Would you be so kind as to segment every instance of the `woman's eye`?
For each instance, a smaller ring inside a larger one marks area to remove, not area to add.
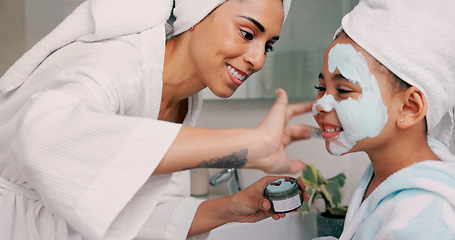
[[[320,92],[325,91],[326,91],[326,88],[324,87],[318,86],[314,86],[314,88]]]
[[[266,54],[270,52],[273,52],[274,49],[272,45],[266,44],[265,47],[265,52]]]
[[[254,37],[254,35],[246,31],[242,30],[240,30],[241,33],[244,38],[248,40],[252,40]]]

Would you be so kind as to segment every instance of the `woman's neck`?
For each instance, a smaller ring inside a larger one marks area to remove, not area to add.
[[[195,68],[188,52],[188,41],[180,36],[177,36],[167,41],[166,44],[164,64],[163,74],[162,107],[166,108],[169,106],[174,105],[200,91],[205,87],[197,76],[198,76]]]

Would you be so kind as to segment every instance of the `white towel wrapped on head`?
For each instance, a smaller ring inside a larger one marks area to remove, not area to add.
[[[123,35],[140,32],[156,26],[160,24],[165,24],[170,15],[173,4],[173,0],[88,0],[75,9],[69,16],[50,33],[36,44],[17,61],[0,79],[0,93],[4,94],[16,88],[22,84],[40,64],[48,56],[54,51],[77,40],[89,41],[97,41]]]
[[[342,27],[348,36],[402,80],[416,87],[422,91],[428,102],[427,123],[431,135],[448,146],[454,123],[455,85],[455,0],[360,0],[359,4],[348,14],[342,19]]]
[[[145,30],[167,22],[173,10],[176,17],[174,34],[177,35],[189,29],[200,21],[215,8],[227,0],[175,0],[175,9],[173,9],[174,0],[87,0],[77,8],[60,24],[50,33],[36,44],[27,52],[11,67],[7,71],[0,79],[0,94],[5,94],[21,85],[32,73],[51,53],[60,48],[77,40],[88,41],[98,41],[128,34],[138,33]],[[286,17],[291,3],[291,0],[283,0],[285,15]]]
[[[174,35],[178,35],[188,30],[192,27],[198,23],[217,7],[227,0],[175,0],[175,5],[173,13],[176,19],[173,25],[174,27]]]
[[[174,34],[177,35],[186,31],[199,22],[204,18],[214,9],[226,1],[227,0],[175,0],[175,5],[174,14],[176,18],[174,25]],[[283,0],[284,13],[285,15],[284,20],[287,16],[291,5],[291,0]]]

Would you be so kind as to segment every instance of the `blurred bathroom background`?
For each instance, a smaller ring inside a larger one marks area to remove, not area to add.
[[[316,93],[313,86],[317,83],[317,77],[321,66],[323,54],[334,33],[339,26],[342,16],[354,7],[358,0],[294,0],[291,9],[289,16],[283,27],[279,42],[274,46],[275,50],[270,54],[262,71],[252,76],[238,91],[231,99],[218,99],[209,92],[204,92],[205,101],[198,126],[212,128],[222,128],[253,127],[260,122],[274,102],[275,95],[274,90],[279,87],[286,90],[290,98],[290,102],[312,101]],[[21,55],[50,31],[82,1],[75,0],[0,0],[0,76],[4,73]],[[368,163],[366,156],[361,153],[340,157],[334,157],[326,152],[324,142],[318,139],[312,139],[294,143],[287,148],[287,152],[291,158],[314,164],[327,177],[335,176],[340,172],[346,172],[347,178],[344,202],[347,204],[356,185]],[[242,170],[239,173],[240,184],[243,189],[266,174],[257,170]],[[316,126],[311,113],[293,118],[293,122]],[[221,184],[215,187],[209,187],[210,196],[227,194],[226,187]],[[212,176],[220,171],[220,169],[211,169],[208,174]]]

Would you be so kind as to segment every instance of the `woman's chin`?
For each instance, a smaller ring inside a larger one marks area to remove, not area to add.
[[[220,98],[228,98],[230,97],[235,93],[236,89],[224,89],[224,91],[214,91],[211,89],[209,90],[216,96]]]

